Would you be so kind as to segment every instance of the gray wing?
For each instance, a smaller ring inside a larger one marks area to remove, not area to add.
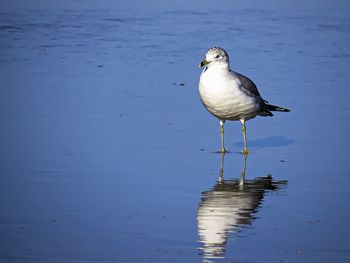
[[[241,87],[242,91],[246,93],[249,96],[254,97],[259,101],[260,107],[260,112],[257,114],[264,116],[272,116],[272,113],[269,111],[268,106],[266,103],[269,103],[263,99],[260,94],[255,84],[252,80],[245,76],[239,73],[231,71],[238,77],[242,85]]]
[[[242,91],[244,91],[247,95],[252,96],[258,97],[258,98],[262,99],[258,90],[255,84],[252,80],[245,76],[239,73],[235,72],[233,72],[238,78],[240,81],[242,85]]]

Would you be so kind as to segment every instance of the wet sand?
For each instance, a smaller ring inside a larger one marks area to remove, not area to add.
[[[349,262],[349,171],[349,93],[350,19],[346,10],[326,11],[233,7],[228,10],[167,10],[123,11],[115,7],[111,9],[32,9],[2,11],[0,15],[0,119],[2,127],[0,134],[0,262]],[[226,123],[226,144],[231,153],[226,154],[223,167],[221,154],[212,153],[220,148],[219,122],[206,112],[199,100],[197,88],[200,71],[197,66],[202,59],[207,48],[214,45],[222,46],[229,52],[233,69],[252,78],[267,101],[290,108],[292,112],[277,114],[271,118],[257,118],[247,122],[248,144],[252,152],[246,161],[245,188],[239,187],[244,158],[239,152],[242,147],[240,122]]]

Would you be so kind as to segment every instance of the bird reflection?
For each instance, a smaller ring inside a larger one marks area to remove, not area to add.
[[[197,213],[197,217],[199,240],[202,244],[200,248],[205,262],[211,262],[210,259],[224,258],[228,236],[241,231],[243,227],[251,224],[254,219],[254,214],[257,212],[260,205],[266,192],[279,190],[288,181],[273,181],[271,174],[264,177],[258,177],[252,180],[246,180],[245,178],[247,155],[244,155],[242,171],[239,179],[224,180],[223,176],[224,170],[224,162],[225,154],[222,154],[222,158],[220,170],[220,176],[218,181],[212,189],[202,193],[201,200]]]

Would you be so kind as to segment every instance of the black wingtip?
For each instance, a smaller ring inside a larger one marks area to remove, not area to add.
[[[268,104],[268,106],[267,104],[269,110],[272,111],[286,112],[290,112],[290,111],[289,109],[278,106]]]
[[[286,108],[278,107],[277,106],[276,111],[285,112],[290,112],[290,110]]]

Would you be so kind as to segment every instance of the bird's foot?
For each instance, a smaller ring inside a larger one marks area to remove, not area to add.
[[[247,149],[249,148],[244,148],[242,152],[241,153],[246,156],[251,152]]]
[[[230,153],[230,151],[229,151],[224,148],[220,149],[222,150],[216,151],[213,153],[222,153],[220,154]]]

